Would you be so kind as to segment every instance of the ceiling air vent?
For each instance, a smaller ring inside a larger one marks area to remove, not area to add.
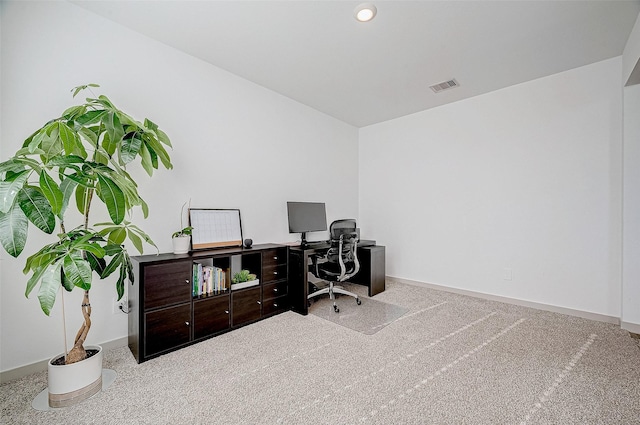
[[[453,79],[434,85],[430,86],[431,89],[436,93],[438,93],[444,90],[451,89],[459,86],[459,83],[454,79]]]

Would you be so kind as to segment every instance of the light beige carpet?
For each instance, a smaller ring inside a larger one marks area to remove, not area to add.
[[[397,283],[387,282],[387,290],[373,299],[409,309],[404,315],[369,336],[310,314],[303,317],[291,311],[138,365],[126,347],[106,351],[104,368],[116,370],[118,376],[109,389],[74,407],[45,412],[32,410],[31,401],[46,385],[45,372],[0,385],[1,424],[433,424],[640,424],[640,351],[629,333],[614,325]]]

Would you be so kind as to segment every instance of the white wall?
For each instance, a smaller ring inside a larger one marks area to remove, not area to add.
[[[621,314],[622,327],[628,329],[633,332],[640,333],[640,195],[640,84],[624,88],[624,170],[623,251],[622,316]]]
[[[625,46],[622,58],[623,58],[623,83],[627,82],[632,74],[636,65],[640,59],[640,15],[639,15]]]
[[[4,2],[2,6],[2,72],[0,89],[2,93],[2,159],[9,157],[30,133],[74,103],[70,94],[71,87],[91,82],[101,84],[100,92],[138,119],[151,118],[172,138],[174,171],[160,170],[150,179],[141,171],[132,171],[140,183],[139,191],[149,204],[151,213],[148,220],[139,222],[164,253],[171,250],[170,234],[180,227],[180,207],[188,199],[193,207],[240,208],[245,237],[252,237],[255,243],[293,241],[297,236],[287,234],[286,200],[326,202],[328,219],[358,216],[357,129],[122,27],[67,2]],[[63,350],[59,301],[49,319],[41,312],[35,294],[29,300],[24,297],[26,278],[21,272],[27,254],[51,239],[31,230],[27,248],[19,259],[12,259],[3,250],[0,255],[1,277],[1,303],[0,370],[4,371],[52,357]],[[113,282],[95,281],[92,291],[93,324],[87,343],[102,343],[127,336],[127,324],[125,315],[111,315],[111,303],[116,294]],[[66,302],[69,339],[73,336],[80,322],[79,307],[81,291],[76,291]],[[142,220],[139,212],[133,219]]]
[[[621,58],[615,58],[416,114],[360,129],[360,221],[363,232],[387,247],[387,274],[396,277],[616,317],[620,317],[621,277],[621,167],[622,121]],[[505,269],[511,270],[513,280],[504,280]]]
[[[624,88],[624,170],[623,185],[624,189],[623,216],[623,269],[622,294],[622,327],[640,334],[640,188],[640,83],[636,85]],[[640,60],[640,15],[623,52],[623,62],[626,66],[623,70],[623,82],[627,81],[629,73]]]

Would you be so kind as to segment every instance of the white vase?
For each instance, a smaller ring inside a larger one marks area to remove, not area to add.
[[[182,236],[172,237],[173,249],[174,254],[183,254],[189,252],[190,240],[190,235],[184,235]]]
[[[52,362],[64,355],[58,355],[52,358],[48,364],[48,379],[49,407],[63,407],[75,404],[90,397],[98,392],[102,389],[102,374],[103,350],[101,346],[86,346],[85,350],[99,350],[96,354],[79,362],[65,365],[54,365]]]

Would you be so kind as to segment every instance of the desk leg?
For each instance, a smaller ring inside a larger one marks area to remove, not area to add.
[[[384,291],[385,287],[386,270],[385,267],[385,246],[376,246],[367,248],[371,253],[370,276],[369,297],[373,296]]]
[[[308,315],[308,304],[307,300],[308,292],[308,254],[304,252],[293,251],[289,250],[289,293],[292,310],[303,315]]]
[[[375,246],[358,248],[358,256],[361,266],[360,272],[354,277],[353,282],[364,285],[368,287],[368,295],[371,297],[385,290],[385,278],[386,274],[385,263],[385,247],[377,245]]]

